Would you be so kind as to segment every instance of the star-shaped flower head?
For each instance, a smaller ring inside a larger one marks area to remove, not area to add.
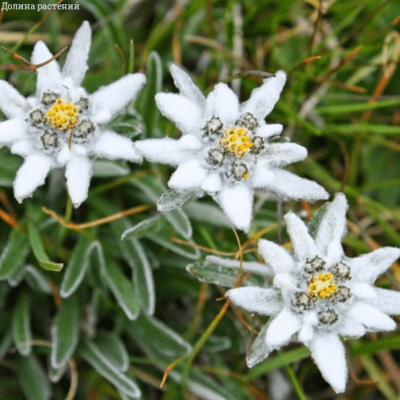
[[[123,159],[136,162],[141,161],[141,157],[136,150],[131,140],[105,128],[102,124],[107,123],[131,101],[135,98],[145,82],[144,74],[128,74],[110,85],[99,88],[94,94],[89,94],[80,86],[86,72],[91,40],[91,30],[88,22],[84,22],[76,33],[62,70],[55,60],[37,70],[37,87],[36,94],[26,99],[5,81],[0,81],[0,108],[9,119],[0,124],[0,145],[9,145],[11,152],[25,157],[25,162],[18,171],[14,184],[14,194],[18,201],[30,196],[37,187],[43,184],[48,173],[53,168],[65,166],[68,191],[73,203],[76,208],[87,198],[92,172],[92,160],[97,157],[112,159]],[[32,64],[40,64],[53,56],[42,41],[35,45],[32,57]]]
[[[249,100],[241,104],[232,90],[224,83],[217,84],[212,92],[206,98],[185,72],[175,65],[171,65],[171,73],[181,94],[161,93],[156,95],[156,101],[161,113],[175,123],[183,134],[179,140],[169,138],[144,140],[136,142],[137,148],[145,158],[151,161],[166,163],[178,167],[169,181],[169,186],[178,191],[208,192],[220,205],[235,226],[245,231],[249,230],[252,214],[253,198],[255,189],[261,189],[271,192],[282,199],[305,199],[311,201],[328,198],[327,192],[315,182],[300,178],[281,168],[291,163],[302,160],[307,156],[307,151],[304,147],[288,142],[276,143],[270,142],[271,138],[280,134],[283,127],[279,124],[266,124],[264,119],[272,110],[279,97],[287,77],[283,71],[277,71],[276,76],[264,80],[263,85],[253,91]]]
[[[382,248],[355,258],[349,258],[344,255],[340,240],[345,235],[347,202],[344,194],[338,194],[332,203],[328,206],[319,226],[315,239],[311,237],[305,224],[292,212],[287,213],[285,218],[293,249],[292,254],[275,243],[265,240],[259,241],[259,250],[265,261],[265,271],[274,273],[273,288],[245,287],[228,290],[227,295],[234,304],[249,311],[271,316],[270,320],[257,337],[247,357],[247,363],[250,367],[264,360],[272,350],[278,349],[292,340],[299,340],[309,348],[313,357],[325,380],[339,393],[345,390],[347,378],[347,368],[344,347],[339,337],[362,337],[366,332],[387,331],[395,329],[396,324],[388,315],[400,315],[400,292],[374,287],[374,282],[400,255],[400,249],[389,247]]]

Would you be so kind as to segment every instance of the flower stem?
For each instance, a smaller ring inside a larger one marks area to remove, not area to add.
[[[297,395],[300,400],[307,400],[307,398],[301,387],[301,386],[291,366],[289,364],[285,366],[285,369],[291,381],[295,391]]]
[[[230,300],[228,299],[220,311],[198,340],[194,346],[192,351],[189,355],[185,364],[182,374],[181,389],[184,394],[185,390],[189,373],[193,360],[204,345],[219,323],[225,314],[228,309],[230,304]]]

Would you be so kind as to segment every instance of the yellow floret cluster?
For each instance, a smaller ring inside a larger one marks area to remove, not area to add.
[[[75,126],[79,118],[78,107],[74,104],[60,98],[54,102],[54,103],[47,111],[45,115],[45,120],[47,124],[53,127],[61,130],[65,130],[74,129]]]
[[[330,273],[321,273],[315,276],[310,279],[308,288],[309,290],[309,295],[312,297],[317,297],[322,298],[331,297],[338,288],[335,284],[333,274],[329,272]]]
[[[249,152],[251,147],[254,145],[251,141],[246,129],[242,127],[229,127],[224,133],[221,138],[219,142],[220,146],[224,148],[227,153],[234,156],[239,159],[245,157]]]

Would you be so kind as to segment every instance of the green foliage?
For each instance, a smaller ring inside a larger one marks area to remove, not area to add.
[[[211,253],[233,259],[238,247],[228,219],[209,197],[196,198],[197,193],[178,193],[165,186],[173,168],[144,161],[142,165],[119,161],[95,160],[88,200],[78,209],[72,211],[61,175],[55,170],[32,198],[18,206],[11,187],[23,159],[0,147],[0,368],[0,399],[64,400],[72,387],[75,399],[246,400],[272,398],[270,372],[281,370],[287,383],[293,387],[289,398],[337,399],[316,370],[305,347],[295,345],[272,355],[249,371],[244,361],[249,345],[267,320],[232,308],[212,326],[223,305],[226,288],[235,286],[238,269],[205,259]],[[82,0],[65,4],[79,4],[79,10],[55,10],[43,24],[44,11],[20,9],[3,13],[1,44],[28,60],[38,35],[54,53],[69,42],[81,22],[88,19],[94,29],[88,72],[82,84],[90,93],[130,72],[144,71],[148,81],[137,101],[111,122],[109,128],[134,140],[180,135],[178,129],[159,113],[153,96],[160,91],[177,92],[168,69],[170,62],[181,63],[207,95],[217,82],[231,82],[235,73],[246,71],[274,72],[283,68],[288,74],[287,86],[267,122],[284,124],[284,136],[308,148],[309,158],[290,166],[289,170],[319,183],[332,194],[342,189],[350,201],[349,232],[344,242],[348,256],[355,256],[378,246],[400,246],[400,174],[399,137],[400,71],[395,60],[399,39],[392,32],[398,30],[399,1],[322,1],[327,10],[318,18],[318,1],[288,0],[229,1],[225,0],[158,1]],[[379,386],[349,384],[347,399],[393,399],[400,390],[398,378],[390,365],[399,364],[400,333],[396,331],[345,342],[358,378],[381,381]],[[280,236],[276,218],[276,204],[256,196],[256,215],[249,237],[239,232],[240,243],[247,244],[244,261],[258,262],[260,255],[254,250],[259,236],[276,242]],[[4,68],[0,74],[26,97],[35,91],[34,71]],[[283,212],[309,213],[309,232],[314,236],[325,210],[322,203],[309,205],[293,201],[283,204]],[[243,101],[262,82],[258,75],[246,74],[233,82]],[[399,289],[400,276],[397,265],[379,279],[378,286]],[[267,277],[245,270],[245,285],[270,285]],[[65,227],[41,210],[44,206],[63,216]],[[0,65],[23,65],[3,51]],[[163,388],[159,388],[166,367],[177,360]],[[142,205],[148,206],[141,213],[130,214],[126,211]],[[393,66],[394,70],[386,85],[382,77]],[[310,56],[322,56],[307,64],[298,65]],[[362,49],[349,60],[344,59],[360,45]],[[382,95],[372,96],[377,87],[383,88]],[[282,244],[290,242],[282,228]],[[80,383],[74,389],[71,382],[77,377]],[[51,2],[23,2],[34,5]],[[98,222],[88,227],[78,225]]]

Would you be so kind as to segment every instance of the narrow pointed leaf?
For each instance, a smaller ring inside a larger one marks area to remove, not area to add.
[[[126,230],[122,233],[121,240],[125,240],[131,238],[141,238],[151,233],[155,233],[165,225],[165,220],[161,214],[158,214],[155,216],[144,220],[138,224]]]
[[[85,274],[90,264],[92,252],[94,251],[101,252],[99,242],[91,242],[85,235],[80,237],[65,271],[65,274],[62,281],[60,293],[62,297],[66,298],[73,294],[79,286],[85,276]]]
[[[50,261],[50,260],[45,251],[40,234],[38,229],[33,222],[28,220],[28,234],[31,247],[36,258],[39,264],[42,268],[50,271],[54,271],[59,272],[63,267],[63,263],[57,263]]]
[[[129,355],[125,346],[122,340],[115,334],[110,333],[105,331],[99,331],[96,336],[94,341],[99,349],[107,358],[113,365],[115,368],[122,372],[127,372],[129,365]]]
[[[155,354],[170,358],[174,358],[182,356],[189,353],[191,350],[191,345],[187,342],[178,334],[162,322],[153,317],[147,316],[145,314],[141,313],[138,319],[129,325],[128,332],[133,339],[137,341],[149,351]]]
[[[153,51],[150,54],[147,61],[147,82],[145,87],[141,94],[138,102],[137,109],[142,115],[147,128],[147,137],[152,137],[157,136],[154,127],[158,125],[158,121],[160,117],[160,113],[157,108],[154,99],[155,95],[162,90],[162,63],[159,54]]]
[[[132,320],[136,319],[140,311],[137,292],[132,283],[122,272],[118,264],[109,259],[102,264],[102,275],[103,275],[105,284],[110,288],[116,299],[119,305],[123,310],[128,318]]]
[[[224,386],[220,385],[202,373],[198,371],[192,370],[189,374],[187,385],[189,391],[200,397],[209,400],[225,400],[233,398],[232,394],[228,392]],[[182,381],[182,376],[180,372],[174,369],[169,375],[173,380],[179,383]]]
[[[30,249],[28,240],[26,235],[19,230],[14,228],[11,232],[6,246],[2,252],[0,258],[0,279],[4,279],[8,277],[15,272],[19,271],[23,268],[24,262],[28,254]]]
[[[33,290],[37,292],[47,294],[51,294],[51,288],[48,280],[42,272],[42,270],[40,270],[36,267],[28,265],[25,270],[25,279]]]
[[[11,287],[16,287],[21,282],[25,275],[27,266],[23,263],[18,266],[18,268],[14,268],[12,272],[7,276],[7,281]]]
[[[234,287],[238,272],[238,268],[225,266],[208,260],[202,262],[198,262],[191,264],[187,266],[187,270],[197,278],[201,281],[212,283],[228,287]],[[245,285],[254,286],[258,286],[263,280],[254,275],[250,275],[243,284]],[[246,272],[244,268],[243,270],[244,274]]]
[[[79,353],[96,371],[112,384],[117,387],[117,389],[134,398],[138,398],[142,395],[136,383],[125,374],[118,370],[103,352],[92,342],[87,339],[83,339],[79,347]]]
[[[169,211],[173,210],[182,206],[192,197],[194,193],[190,191],[179,192],[171,189],[166,192],[162,194],[162,195],[158,201],[157,206],[158,211]]]
[[[13,344],[13,339],[12,330],[7,330],[3,335],[0,341],[0,362],[1,362],[10,349]]]
[[[145,251],[139,241],[134,239],[121,242],[121,248],[126,260],[131,267],[133,272],[133,280],[142,309],[146,314],[150,315],[154,314],[155,304],[155,290],[152,270]]]
[[[17,356],[15,360],[18,380],[26,399],[33,400],[47,400],[51,398],[51,389],[44,371],[43,368],[37,358],[32,354],[25,357]]]
[[[12,323],[13,340],[20,354],[24,356],[30,354],[32,345],[31,343],[32,337],[30,322],[30,300],[27,291],[22,291],[18,298],[13,312]]]
[[[162,212],[164,216],[167,220],[180,234],[186,238],[190,238],[192,235],[192,227],[189,220],[187,216],[182,209],[178,208],[171,211]],[[155,181],[154,177],[148,177],[146,176],[139,179],[132,181],[132,183],[141,190],[148,197],[149,201],[155,204],[157,203],[160,197],[165,190],[165,187],[159,182]]]
[[[61,367],[57,369],[58,368],[53,368],[51,365],[51,361],[49,361],[48,370],[48,376],[51,382],[54,383],[58,383],[62,378],[66,372],[68,368],[68,364],[65,364]]]
[[[58,311],[58,313],[52,325],[51,330],[52,347],[51,356],[51,366],[56,369],[57,369],[63,366],[73,354],[76,348],[78,342],[80,329],[79,322],[79,309],[78,296],[76,295],[68,298],[63,301]]]

